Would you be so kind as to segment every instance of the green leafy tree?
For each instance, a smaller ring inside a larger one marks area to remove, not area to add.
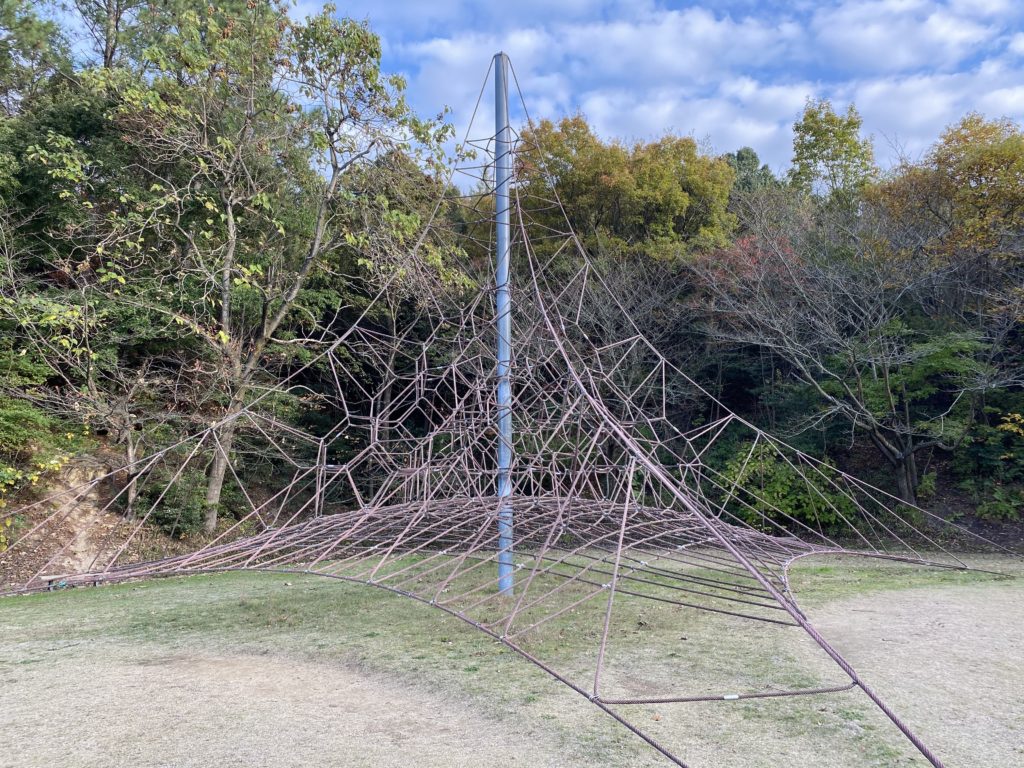
[[[20,0],[0,0],[0,108],[9,116],[20,111],[22,102],[34,94],[54,72],[68,68],[69,59],[65,43],[56,24],[38,14],[36,5]]]
[[[380,72],[380,42],[364,23],[335,19],[331,8],[301,24],[290,22],[282,7],[260,2],[238,12],[211,10],[183,14],[151,56],[152,79],[144,83],[112,82],[121,102],[115,118],[154,178],[141,213],[148,226],[140,245],[144,258],[160,259],[168,239],[179,255],[174,266],[192,306],[165,307],[171,316],[203,341],[216,365],[226,422],[218,434],[206,492],[207,530],[212,531],[235,432],[233,417],[245,404],[268,357],[289,357],[287,340],[305,326],[307,333],[320,322],[319,307],[304,305],[306,286],[342,252],[373,235],[347,229],[344,216],[353,199],[347,181],[364,166],[391,152],[418,152],[430,162],[447,136],[447,127],[418,119],[403,101],[403,81]],[[392,230],[416,224],[385,217],[379,225]],[[130,235],[122,259],[113,263],[132,263]]]
[[[735,175],[734,190],[740,192],[749,192],[777,185],[779,182],[767,164],[762,164],[758,155],[755,150],[749,147],[743,147],[735,152],[725,154],[724,159],[732,168]]]
[[[236,415],[289,364],[306,356],[305,342],[332,332],[331,319],[351,298],[350,275],[361,270],[368,278],[399,265],[416,272],[407,254],[425,221],[389,195],[400,184],[377,184],[373,196],[365,196],[369,178],[406,174],[423,181],[438,169],[450,129],[441,120],[420,120],[404,102],[404,81],[380,71],[380,40],[364,23],[336,18],[331,7],[301,23],[291,20],[284,5],[267,1],[210,6],[186,3],[149,7],[133,17],[132,45],[122,48],[125,57],[148,42],[138,61],[117,55],[103,66],[81,70],[72,82],[55,84],[54,96],[20,119],[15,131],[24,150],[10,184],[24,217],[20,241],[30,244],[32,232],[42,235],[20,260],[8,304],[26,347],[50,365],[64,392],[88,393],[90,413],[122,414],[128,434],[136,434],[141,411],[192,401],[191,417],[220,422],[206,483],[206,530],[213,530],[237,431]],[[57,346],[40,322],[47,312],[68,318],[67,347]],[[427,250],[423,272],[443,272],[444,251]],[[185,371],[164,388],[164,371]],[[43,297],[53,305],[53,312],[32,301]]]
[[[845,114],[838,114],[828,99],[809,99],[801,117],[794,125],[793,159],[788,178],[794,186],[805,192],[814,192],[829,196],[851,194],[877,175],[871,139],[860,136],[863,121],[854,105],[850,105]]]
[[[575,228],[595,254],[601,250],[610,254],[644,253],[653,257],[672,257],[687,252],[726,244],[735,221],[727,209],[734,173],[727,161],[700,153],[696,141],[687,137],[666,136],[654,142],[639,142],[629,146],[617,141],[605,142],[593,134],[583,115],[577,115],[555,124],[546,120],[523,134],[523,145],[540,149],[539,153],[525,154],[520,172],[531,193],[548,200],[554,192],[563,203]],[[544,162],[534,159],[540,154]]]

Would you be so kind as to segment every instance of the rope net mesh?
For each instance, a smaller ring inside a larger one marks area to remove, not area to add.
[[[306,572],[392,590],[453,614],[500,641],[593,702],[679,765],[684,760],[641,729],[636,705],[833,694],[860,687],[934,766],[941,763],[813,627],[788,591],[787,567],[807,554],[854,553],[943,567],[967,567],[947,545],[973,535],[786,445],[726,408],[668,360],[642,332],[570,227],[560,203],[521,172],[549,167],[543,151],[516,136],[512,191],[513,393],[512,497],[501,503],[497,497],[494,296],[494,275],[489,257],[465,260],[474,288],[451,290],[439,285],[396,311],[396,268],[367,307],[345,311],[351,322],[284,382],[258,393],[240,411],[109,476],[123,479],[129,470],[146,505],[132,519],[106,526],[98,555],[82,568],[61,570],[79,539],[96,534],[85,527],[12,591],[18,592],[152,577],[246,569]],[[656,661],[663,673],[656,682],[635,678],[633,630],[640,610],[716,614],[726,636],[741,635],[755,622],[816,644],[835,664],[835,675],[805,688],[787,688],[745,670],[722,669],[720,691],[689,690],[685,668],[702,660],[682,644]],[[227,475],[245,512],[200,549],[170,556],[140,544],[155,513],[168,505],[179,487],[205,471],[229,430],[235,440]],[[493,252],[493,136],[467,141],[478,157],[454,170],[454,183],[401,268],[406,276],[420,268],[425,243],[452,235],[433,222],[456,211],[465,253]],[[36,522],[0,558],[0,565],[42,545],[105,477],[30,504]],[[293,389],[315,376],[321,406],[342,416],[328,429],[314,435],[278,419],[276,393]],[[759,480],[759,468],[771,464],[799,479],[813,512],[795,518]],[[498,514],[503,502],[512,507],[515,581],[513,595],[498,592]],[[566,628],[581,634],[593,652],[562,669],[543,654]],[[710,415],[703,423],[680,426],[682,405]],[[103,508],[114,513],[124,501],[120,491]]]

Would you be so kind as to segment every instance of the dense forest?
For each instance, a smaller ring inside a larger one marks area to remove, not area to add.
[[[315,365],[278,392],[276,385],[312,358],[385,283],[392,287],[375,320],[386,327],[432,298],[440,304],[473,287],[471,264],[487,258],[457,205],[443,206],[427,232],[434,203],[464,195],[441,180],[459,152],[445,112],[423,118],[409,107],[402,78],[381,71],[381,42],[366,23],[342,17],[331,7],[300,22],[280,2],[78,1],[59,18],[21,0],[0,2],[0,506],[26,496],[77,455],[104,455],[111,467],[126,466],[124,515],[138,503],[131,468],[150,452],[246,407],[256,396],[280,418],[315,433],[333,421]],[[748,146],[719,156],[685,135],[629,143],[600,138],[581,114],[522,127],[523,139],[544,149],[546,169],[519,163],[517,184],[540,197],[558,197],[586,248],[646,335],[725,406],[810,453],[919,505],[981,521],[1016,521],[1024,504],[1024,135],[1012,121],[971,114],[946,129],[923,156],[880,169],[855,107],[839,112],[827,100],[809,100],[794,125],[792,167],[778,176]],[[205,470],[163,500],[177,531],[213,531],[233,510],[232,460],[269,472],[230,425],[210,450]],[[775,487],[775,503],[800,505],[795,477],[766,461],[759,482]],[[682,426],[710,420],[681,390],[672,412]],[[0,512],[0,549],[18,532],[18,517]]]

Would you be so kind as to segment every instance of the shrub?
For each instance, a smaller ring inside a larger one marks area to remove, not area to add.
[[[13,541],[18,522],[17,517],[3,512],[12,497],[37,485],[47,476],[61,470],[70,457],[69,450],[73,449],[78,436],[73,433],[58,434],[60,424],[28,402],[6,398],[0,405],[0,551],[6,550]]]
[[[205,508],[205,492],[206,480],[204,474],[198,470],[186,470],[168,487],[173,477],[173,472],[158,472],[150,476],[138,496],[138,505],[141,510],[148,511],[151,506],[156,505],[149,517],[149,521],[158,526],[172,537],[181,538],[202,530]]]
[[[991,485],[986,490],[986,495],[977,505],[977,515],[984,519],[1000,521],[1014,521],[1020,519],[1020,511],[1024,506],[1024,487],[1018,486],[1009,487],[998,485]]]
[[[721,495],[724,501],[728,490],[735,486],[734,496],[739,503],[726,504],[729,510],[756,528],[774,529],[767,521],[773,521],[784,527],[797,527],[794,520],[816,529],[831,529],[840,522],[840,515],[849,520],[856,516],[856,506],[850,498],[829,482],[838,475],[836,469],[826,461],[816,468],[805,467],[800,471],[786,460],[777,448],[767,443],[760,443],[751,452],[751,443],[741,444],[726,465],[721,483],[725,488]]]
[[[927,502],[935,498],[937,487],[937,473],[934,471],[923,474],[920,478],[916,494],[919,502]]]
[[[971,439],[957,455],[953,464],[954,473],[960,478],[960,487],[971,495],[977,505],[978,517],[997,520],[1017,520],[1024,505],[1024,417],[1017,413],[1006,413],[1001,416],[996,425],[978,424],[972,430]]]

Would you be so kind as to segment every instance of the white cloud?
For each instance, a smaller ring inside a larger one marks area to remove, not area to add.
[[[561,20],[588,19],[606,12],[618,13],[619,2],[612,0],[517,0],[513,9],[504,4],[479,2],[475,0],[410,0],[403,2],[396,0],[349,0],[340,4],[340,13],[355,18],[368,18],[376,29],[388,29],[390,38],[405,42],[431,36],[458,35],[472,29],[496,30],[511,24],[521,27],[539,26]],[[321,0],[299,0],[320,7]],[[646,7],[646,2],[638,3],[637,11]]]
[[[372,23],[383,12],[392,20],[379,28],[389,42],[388,54],[409,77],[411,99],[425,114],[451,104],[458,127],[464,129],[491,57],[498,49],[510,53],[532,115],[553,118],[581,109],[603,137],[651,138],[669,131],[707,139],[720,152],[750,144],[777,170],[789,164],[792,126],[808,96],[831,97],[839,108],[855,101],[883,162],[892,158],[891,142],[919,154],[951,123],[970,110],[1024,119],[1024,32],[1018,22],[1024,17],[1024,4],[1011,0],[846,0],[830,3],[762,3],[737,0],[680,10],[665,9],[659,0],[570,0],[565,3],[521,0],[514,15],[500,16],[491,5],[442,0],[427,11],[421,3],[380,3],[379,12],[366,0]],[[490,134],[491,96],[486,87],[477,136]],[[400,20],[396,5],[407,8],[410,18]]]
[[[887,142],[893,142],[904,148],[911,157],[918,156],[930,146],[944,129],[971,111],[979,111],[989,117],[1010,117],[1019,121],[1024,120],[1024,87],[1019,85],[1024,73],[996,61],[987,61],[975,69],[956,73],[927,73],[897,78],[883,78],[844,84],[834,89],[838,97],[855,101],[866,125],[876,136],[876,145],[882,160],[889,159]]]
[[[1013,12],[1016,0],[952,0],[949,4],[950,9],[956,13],[968,16],[992,17],[1009,14]]]
[[[658,84],[683,78],[689,82],[705,82],[734,67],[755,67],[785,55],[786,47],[798,38],[799,28],[791,22],[768,23],[750,17],[735,20],[728,16],[717,16],[704,8],[693,8],[681,11],[665,11],[638,21],[626,19],[561,27],[558,39],[578,70],[614,82],[628,80],[639,85]]]
[[[419,63],[418,69],[409,74],[409,91],[417,108],[426,113],[436,112],[443,104],[453,109],[450,119],[456,127],[457,140],[481,141],[494,134],[493,73],[488,71],[493,55],[500,50],[506,52],[512,61],[530,116],[536,118],[555,117],[571,111],[570,96],[575,90],[568,77],[556,67],[547,66],[553,42],[548,32],[538,29],[515,29],[502,36],[472,33],[449,39],[436,38],[397,47],[404,56]],[[524,123],[526,116],[517,93],[516,79],[510,82],[510,116],[514,125]],[[478,170],[454,180],[462,187],[472,186],[472,177]]]
[[[810,27],[814,35],[813,44],[822,63],[853,72],[897,73],[924,67],[941,70],[951,69],[976,53],[980,46],[995,39],[999,29],[928,0],[850,0],[839,5],[820,9],[813,16]]]
[[[600,134],[632,138],[652,138],[666,131],[692,136],[709,144],[715,152],[732,151],[746,145],[754,147],[765,161],[780,171],[788,162],[791,148],[791,126],[801,109],[808,94],[814,93],[814,86],[809,83],[786,85],[763,85],[747,77],[725,82],[717,91],[707,95],[694,95],[680,90],[664,89],[648,92],[624,90],[590,92],[582,103],[583,110]]]
[[[1007,87],[997,88],[983,95],[979,101],[978,105],[981,110],[992,117],[1011,117],[1020,120],[1024,117],[1024,85],[1008,85]]]

